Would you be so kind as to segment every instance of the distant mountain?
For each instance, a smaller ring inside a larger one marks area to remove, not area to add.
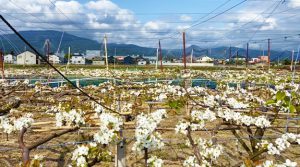
[[[48,30],[50,31],[21,31],[20,34],[26,39],[39,51],[44,54],[44,44],[46,39],[49,39],[51,43],[51,50],[54,54],[56,52],[63,32]],[[85,53],[86,50],[99,50],[101,47],[103,50],[103,44],[96,41],[72,35],[68,33],[64,33],[61,43],[60,51],[67,53],[69,45],[71,48],[71,52],[74,53],[76,52]],[[156,48],[143,47],[131,44],[124,44],[108,43],[108,55],[115,55],[115,48],[118,55],[133,55],[156,56]],[[199,57],[205,55],[210,56],[214,58],[229,58],[229,47],[219,47],[208,49],[196,45],[192,45],[186,49],[187,55],[190,55],[193,49],[194,56]],[[2,43],[0,43],[0,48],[2,48],[7,52],[14,51],[17,53],[25,51],[25,44],[14,34],[7,34],[0,37]],[[163,49],[163,56],[166,58],[173,58],[182,56],[182,48],[178,49]],[[282,59],[289,58],[291,54],[290,52],[285,52],[271,51],[271,60],[277,60],[278,55]],[[241,48],[232,47],[232,56],[234,57],[238,51],[240,56],[246,56],[246,49]],[[249,57],[256,57],[262,55],[262,51],[258,50],[249,49]],[[267,53],[265,51],[265,56]]]

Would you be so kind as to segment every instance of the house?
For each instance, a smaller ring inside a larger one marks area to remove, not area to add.
[[[124,64],[129,65],[135,64],[135,59],[133,57],[129,56],[128,56],[124,58]]]
[[[269,60],[268,56],[259,56],[260,62],[268,63],[269,61]]]
[[[82,54],[78,53],[74,53],[71,58],[70,62],[72,63],[70,64],[79,64],[77,65],[81,64],[85,64],[85,60],[86,61],[84,56]]]
[[[125,56],[115,56],[115,60],[116,62],[115,63],[119,64],[123,64],[124,62],[124,60]]]
[[[248,62],[251,64],[259,63],[260,61],[260,59],[258,58],[250,58],[252,59]]]
[[[113,56],[109,56],[108,59],[108,64],[112,64],[116,63],[116,58]],[[104,57],[104,61],[107,61],[105,59]]]
[[[213,59],[207,56],[205,56],[201,57],[201,58],[196,60],[196,62],[204,63],[213,62]]]
[[[144,59],[139,59],[138,61],[137,59],[137,64],[140,65],[146,65],[147,63],[148,62]]]
[[[26,64],[30,65],[37,64],[37,56],[33,53],[29,51],[26,51],[18,55],[17,56],[17,63],[15,63],[20,65],[21,64],[25,65]]]
[[[49,62],[53,64],[59,64],[60,63],[60,59],[59,56],[55,55],[49,55]]]
[[[150,57],[151,56],[147,57],[143,57],[147,60],[148,63],[154,65],[152,64],[156,64],[156,63],[157,59],[156,61],[157,57],[152,57],[154,56]]]
[[[99,56],[95,57],[94,57],[90,60],[92,60],[92,65],[105,65],[105,60]]]
[[[4,56],[4,63],[11,64],[15,63],[14,62],[14,56],[12,54],[8,54]]]

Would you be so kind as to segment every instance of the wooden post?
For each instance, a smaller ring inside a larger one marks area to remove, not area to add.
[[[0,51],[0,66],[2,74],[2,79],[4,79],[5,78],[4,73],[4,55],[1,49]]]
[[[229,52],[229,63],[231,59],[231,55],[232,57],[231,53],[232,55],[232,49],[230,45]]]
[[[120,132],[120,136],[122,139],[117,145],[117,150],[116,161],[115,163],[116,167],[126,167],[126,146],[125,148],[126,141],[123,137],[123,133],[121,129]]]
[[[293,71],[293,67],[294,57],[294,50],[292,50],[291,60],[291,64],[290,67],[291,71]]]
[[[105,53],[106,65],[106,70],[108,70],[108,59],[107,46],[107,37],[105,33],[104,40]]]
[[[271,46],[270,41],[270,39],[268,39],[268,67],[270,71],[270,63],[271,49],[270,51],[271,47],[270,44]]]
[[[237,67],[238,56],[239,52],[237,51],[235,63],[236,67]]]
[[[247,43],[246,54],[246,69],[248,67],[248,63],[249,51],[249,43]]]
[[[183,57],[184,69],[186,69],[186,49],[185,46],[186,45],[185,41],[186,43],[185,38],[185,32],[183,32]]]
[[[147,164],[148,156],[148,149],[146,148],[144,148],[145,153],[144,157],[145,161],[145,167],[148,167],[148,162]]]
[[[193,58],[193,48],[192,48],[190,61],[190,65],[192,68]]]
[[[155,68],[157,71],[158,66],[159,54],[159,49],[157,47],[156,56],[156,64]]]
[[[159,41],[159,49],[160,63],[160,67],[161,71],[163,71],[163,67],[162,58],[162,52],[160,40]]]

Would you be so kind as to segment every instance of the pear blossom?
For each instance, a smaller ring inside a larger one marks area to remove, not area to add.
[[[158,158],[156,157],[158,156],[154,156],[150,157],[147,161],[147,162],[150,167],[162,167],[163,165],[163,160]]]
[[[56,126],[60,127],[65,125],[70,126],[77,126],[83,124],[85,124],[85,121],[83,115],[84,113],[80,110],[73,109],[68,112],[65,111],[63,112],[56,113],[56,117],[55,115],[56,121]]]
[[[132,150],[134,151],[141,152],[144,148],[151,149],[159,149],[163,147],[164,143],[162,142],[161,135],[157,132],[155,132],[155,130],[158,125],[165,116],[166,118],[166,110],[162,109],[161,109],[147,115],[143,114],[143,113],[137,116],[137,123],[135,133],[136,141],[133,145]]]
[[[114,139],[117,137],[117,133],[119,132],[121,127],[123,124],[121,118],[119,118],[110,113],[103,113],[99,115],[100,125],[99,131],[98,132],[94,134],[94,138],[95,142],[102,144],[108,144]]]

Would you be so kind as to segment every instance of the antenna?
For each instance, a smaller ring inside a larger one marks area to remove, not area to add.
[[[50,40],[48,39],[46,39],[44,45],[44,47],[45,55],[48,61],[49,61],[50,51]]]
[[[64,34],[64,30],[62,34],[62,35],[60,39],[60,40],[56,53],[56,55],[58,55],[61,45]]]

